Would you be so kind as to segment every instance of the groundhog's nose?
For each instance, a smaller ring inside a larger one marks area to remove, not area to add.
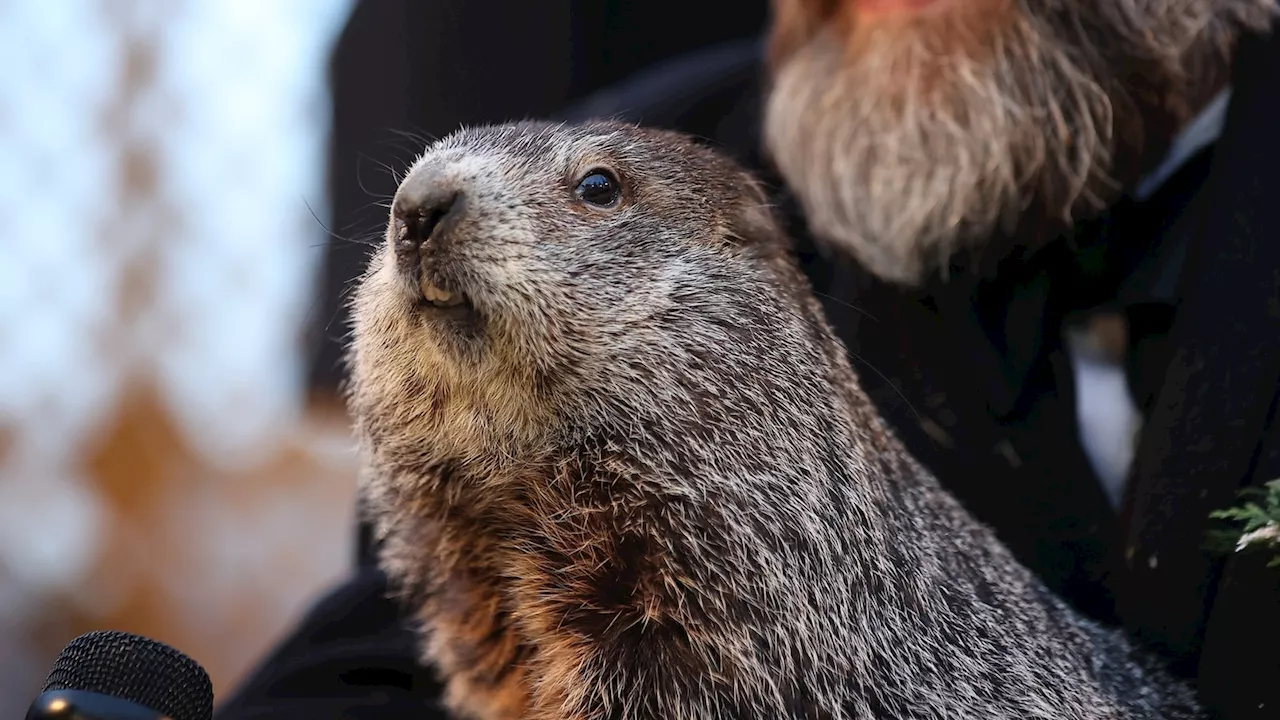
[[[466,205],[465,194],[456,182],[452,182],[437,172],[429,171],[412,174],[403,184],[393,202],[393,213],[396,223],[395,247],[398,258],[408,264],[417,264],[423,255],[446,247],[449,243],[453,230]]]

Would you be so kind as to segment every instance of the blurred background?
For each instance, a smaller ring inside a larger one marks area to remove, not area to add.
[[[0,0],[0,717],[21,717],[62,645],[85,630],[111,628],[145,634],[186,651],[208,669],[221,696],[322,589],[350,567],[355,546],[354,493],[356,461],[338,391],[345,321],[341,300],[383,221],[381,206],[425,141],[464,124],[542,116],[660,61],[700,47],[759,35],[768,2],[508,0]]]

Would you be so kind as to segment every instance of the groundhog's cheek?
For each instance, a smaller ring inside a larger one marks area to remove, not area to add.
[[[536,289],[534,283],[537,273],[527,259],[514,256],[506,256],[472,264],[480,286],[473,289],[473,294],[479,296],[487,296],[501,304],[521,305],[534,296]]]

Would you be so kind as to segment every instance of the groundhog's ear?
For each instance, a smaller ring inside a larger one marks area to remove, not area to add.
[[[743,184],[743,191],[729,220],[729,233],[738,243],[775,249],[785,249],[788,244],[768,195],[760,184],[755,179],[746,179]]]

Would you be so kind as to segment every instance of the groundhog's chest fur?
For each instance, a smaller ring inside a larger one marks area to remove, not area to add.
[[[677,685],[704,672],[710,660],[727,678],[737,672],[758,672],[758,668],[734,668],[736,653],[754,654],[754,648],[716,648],[720,625],[728,621],[748,621],[755,612],[724,578],[705,577],[705,558],[732,537],[744,544],[746,539],[711,516],[696,521],[681,515],[698,512],[686,499],[668,496],[661,482],[646,483],[633,458],[597,447],[548,454],[532,467],[491,472],[479,481],[449,462],[417,481],[432,487],[411,503],[380,497],[380,506],[400,508],[382,516],[387,539],[383,559],[393,576],[414,579],[405,589],[423,624],[427,658],[448,677],[449,701],[460,712],[483,718],[554,717],[548,709],[571,701],[564,693],[582,693],[571,702],[611,718],[607,695],[589,687],[557,690],[560,698],[538,690],[539,680],[550,674],[600,673],[629,664],[628,672],[643,673],[646,665],[661,658],[660,672],[684,677]],[[769,532],[753,541],[779,548],[788,539]],[[541,710],[532,715],[535,691]],[[705,601],[709,608],[685,605]],[[648,702],[632,697],[636,708]]]

